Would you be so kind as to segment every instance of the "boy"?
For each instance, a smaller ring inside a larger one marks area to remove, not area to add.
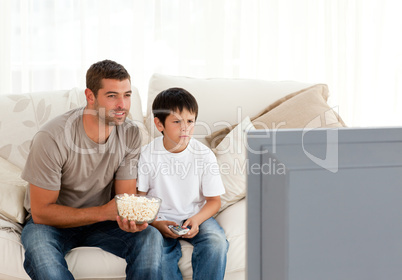
[[[158,217],[152,224],[164,237],[163,276],[169,279],[183,279],[177,264],[182,254],[179,239],[183,238],[194,246],[192,258],[193,279],[223,279],[225,273],[228,244],[223,230],[212,216],[220,209],[220,195],[225,192],[215,157],[210,149],[192,137],[194,126],[198,113],[198,106],[194,97],[186,90],[179,88],[170,88],[158,94],[153,103],[152,108],[156,127],[163,135],[143,148],[139,161],[138,188],[139,194],[147,194],[161,198],[162,202]],[[183,235],[176,234],[168,226],[179,226],[191,229]]]

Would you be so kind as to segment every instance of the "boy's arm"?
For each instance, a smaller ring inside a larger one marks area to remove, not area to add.
[[[199,230],[199,225],[217,213],[220,208],[221,204],[221,201],[220,196],[215,196],[211,197],[205,197],[206,201],[206,203],[197,214],[187,219],[185,223],[184,222],[183,227],[191,226],[191,230],[185,235],[181,236],[184,238],[191,238],[195,236],[198,232]]]

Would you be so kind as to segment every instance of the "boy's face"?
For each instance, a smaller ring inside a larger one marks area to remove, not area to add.
[[[195,114],[190,112],[186,108],[181,112],[177,111],[170,114],[166,119],[164,125],[160,122],[158,118],[153,119],[158,130],[164,134],[163,142],[166,149],[171,152],[176,153],[183,151],[187,146],[193,134],[194,127],[195,123]]]

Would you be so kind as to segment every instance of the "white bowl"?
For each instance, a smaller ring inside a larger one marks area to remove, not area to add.
[[[135,224],[151,223],[154,221],[158,213],[162,201],[160,198],[147,195],[127,194],[119,194],[115,196],[118,213],[123,220],[125,218],[130,221],[134,221],[137,223]]]

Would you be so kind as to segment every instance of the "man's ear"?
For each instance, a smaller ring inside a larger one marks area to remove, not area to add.
[[[92,104],[95,102],[95,98],[96,99],[94,94],[90,89],[86,88],[85,91],[86,99],[88,104]]]
[[[164,126],[158,117],[154,117],[154,121],[155,125],[159,132],[162,132],[164,130]]]

